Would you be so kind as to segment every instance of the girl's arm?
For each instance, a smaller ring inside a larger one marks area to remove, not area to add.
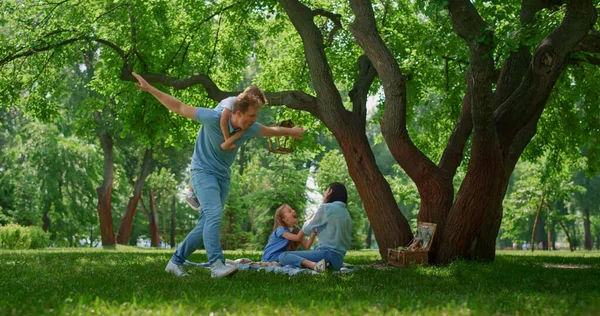
[[[307,250],[309,250],[313,243],[316,236],[317,236],[317,232],[315,230],[311,235],[309,239],[308,240],[304,239],[301,241],[301,245]],[[301,232],[303,233],[302,230]]]
[[[296,241],[296,242],[300,241],[300,242],[304,240],[304,233],[301,229],[298,234],[294,234],[289,232],[286,232],[282,234],[282,237],[291,241]]]

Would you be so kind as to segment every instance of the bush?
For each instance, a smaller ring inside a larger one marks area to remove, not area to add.
[[[47,247],[50,243],[48,235],[39,227],[33,226],[25,227],[15,224],[8,224],[8,225],[0,227],[0,248],[9,249],[34,249]]]

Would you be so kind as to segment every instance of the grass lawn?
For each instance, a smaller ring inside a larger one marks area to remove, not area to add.
[[[368,266],[350,274],[299,275],[292,277],[261,272],[241,271],[230,279],[211,279],[208,269],[187,267],[191,277],[179,279],[163,271],[173,251],[120,247],[115,250],[85,249],[53,249],[30,251],[0,251],[0,315],[43,314],[199,314],[272,314],[292,315],[309,314],[497,314],[600,314],[600,252],[557,252],[499,251],[494,263],[484,264],[461,261],[442,267],[382,268],[372,264],[380,257],[376,251],[354,251],[346,255],[346,263]],[[261,252],[226,252],[226,258],[246,257],[259,261]],[[207,261],[205,253],[197,251],[189,260],[197,262]]]

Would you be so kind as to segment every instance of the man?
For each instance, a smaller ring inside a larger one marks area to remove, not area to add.
[[[209,259],[212,277],[220,278],[234,274],[238,269],[234,266],[225,266],[220,239],[220,230],[223,207],[226,202],[229,191],[231,168],[239,147],[247,140],[256,136],[289,136],[299,139],[306,130],[298,126],[292,128],[276,127],[266,127],[255,122],[257,114],[263,104],[258,98],[244,93],[238,96],[233,106],[229,120],[230,132],[244,131],[243,135],[235,143],[237,149],[224,151],[221,147],[224,138],[219,124],[221,113],[210,109],[192,107],[150,85],[138,74],[132,73],[139,83],[135,85],[142,90],[150,93],[160,102],[172,112],[198,121],[203,124],[198,134],[192,159],[190,175],[194,191],[201,203],[201,211],[197,224],[187,236],[172,257],[164,271],[180,277],[189,275],[182,266],[186,260],[203,242]]]

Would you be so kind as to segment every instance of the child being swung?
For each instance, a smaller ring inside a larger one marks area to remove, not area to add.
[[[313,243],[317,233],[313,232],[308,240],[304,238],[304,232],[297,227],[298,219],[295,211],[288,204],[284,204],[276,210],[274,220],[274,229],[264,250],[262,258],[262,262],[279,262],[279,257],[283,252],[296,250],[299,245],[306,249],[309,249]]]
[[[236,97],[229,97],[224,99],[216,106],[214,110],[221,113],[219,124],[224,138],[224,142],[220,146],[222,150],[232,150],[236,148],[235,142],[241,138],[245,132],[245,130],[238,130],[232,136],[230,133],[229,122],[234,102],[238,99],[242,98],[245,96],[249,96],[257,99],[259,103],[263,106],[267,103],[266,97],[261,89],[255,86],[248,86],[243,92]],[[200,211],[200,203],[193,191],[192,185],[190,183],[186,198],[186,201],[191,208],[197,211]]]

